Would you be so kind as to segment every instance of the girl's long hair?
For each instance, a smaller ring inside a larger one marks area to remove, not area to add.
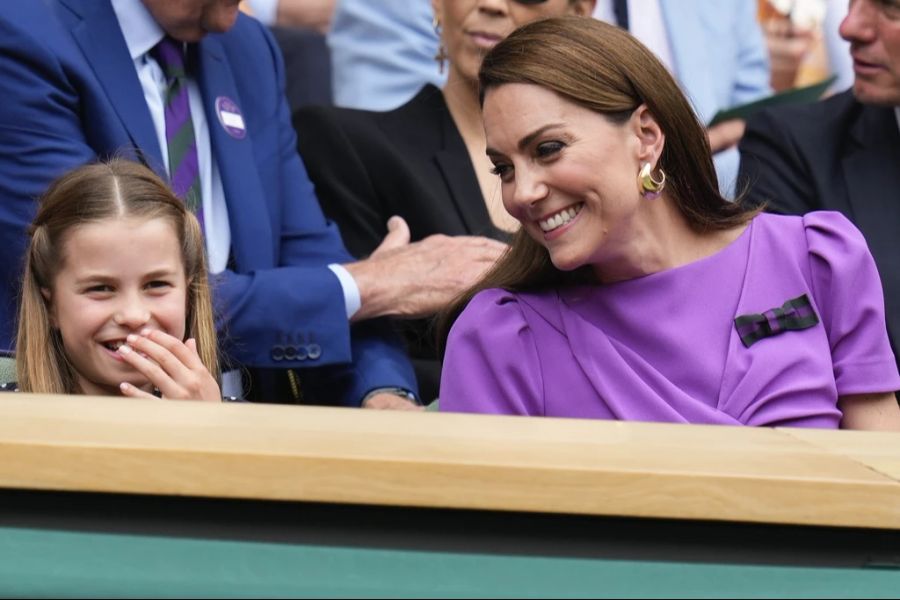
[[[30,239],[26,255],[19,307],[16,349],[16,364],[19,389],[27,392],[69,394],[80,393],[75,371],[65,352],[59,331],[52,326],[49,303],[43,292],[53,290],[53,284],[66,259],[64,248],[68,236],[75,227],[106,220],[126,218],[165,219],[172,224],[178,237],[188,286],[185,329],[187,337],[196,339],[200,360],[217,380],[219,375],[217,343],[201,226],[196,219],[158,176],[141,164],[119,159],[79,167],[57,179],[42,197],[37,214],[28,232]]]

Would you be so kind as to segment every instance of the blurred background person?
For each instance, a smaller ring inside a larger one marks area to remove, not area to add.
[[[600,0],[595,3],[594,15],[629,30],[659,55],[687,93],[702,121],[707,124],[718,111],[755,100],[770,94],[767,51],[756,15],[756,4],[751,0]],[[378,110],[397,107],[407,101],[426,82],[441,86],[445,78],[432,60],[439,47],[426,0],[339,0],[329,36],[332,60],[335,103],[341,106]],[[738,166],[738,156],[735,146],[743,130],[743,121],[728,121],[710,129],[709,140],[714,152],[721,190],[732,197]],[[495,0],[482,0],[486,8],[496,4]]]
[[[838,29],[839,24],[847,12],[848,0],[759,0],[758,16],[763,29],[770,58],[772,75],[771,84],[774,90],[778,92],[817,83],[833,75],[836,79],[829,88],[830,92],[843,91],[853,83],[852,65],[849,54],[849,44],[840,37]]]

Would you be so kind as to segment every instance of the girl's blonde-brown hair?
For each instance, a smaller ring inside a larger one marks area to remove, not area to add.
[[[218,380],[217,345],[202,233],[199,223],[159,177],[144,165],[119,159],[79,167],[56,180],[42,197],[37,214],[28,231],[30,240],[26,254],[18,318],[16,362],[19,389],[26,392],[72,394],[79,393],[75,371],[66,356],[59,332],[51,326],[49,304],[41,290],[52,290],[57,275],[65,264],[65,241],[75,227],[111,219],[135,218],[148,220],[162,218],[172,223],[178,237],[188,286],[185,329],[187,338],[195,338],[200,359],[212,375]]]

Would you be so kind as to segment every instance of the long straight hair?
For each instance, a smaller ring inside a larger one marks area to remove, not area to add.
[[[729,229],[748,222],[760,209],[749,209],[740,202],[730,202],[721,196],[705,130],[672,76],[651,51],[622,29],[596,20],[568,16],[546,19],[526,24],[497,44],[484,58],[479,75],[480,97],[482,105],[487,91],[505,84],[531,84],[549,90],[571,102],[605,116],[612,123],[623,124],[639,106],[646,105],[665,135],[665,144],[657,165],[667,173],[666,192],[693,230],[701,232]],[[468,303],[478,292],[491,288],[525,291],[596,282],[593,272],[586,266],[566,273],[553,266],[546,249],[520,227],[507,251],[481,280],[458,297],[438,319],[438,345],[443,350],[452,324]]]
[[[118,159],[77,168],[56,180],[42,197],[37,214],[28,231],[30,239],[26,255],[20,300],[16,349],[16,364],[19,389],[25,392],[71,394],[79,393],[76,373],[65,352],[59,331],[52,326],[50,306],[42,291],[52,291],[56,277],[66,262],[65,243],[74,228],[111,219],[134,218],[150,220],[164,219],[172,225],[178,238],[186,278],[188,283],[185,330],[188,336],[195,339],[200,360],[217,380],[219,375],[214,317],[210,293],[202,233],[198,221],[157,175],[140,164]]]

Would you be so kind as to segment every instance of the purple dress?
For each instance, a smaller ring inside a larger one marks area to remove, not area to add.
[[[440,411],[710,424],[838,428],[842,416],[836,404],[839,396],[900,390],[900,376],[886,333],[883,294],[876,267],[860,232],[837,212],[816,212],[800,217],[759,214],[736,240],[714,255],[683,266],[615,284],[577,287],[534,293],[514,293],[498,289],[485,290],[472,300],[451,329],[442,372]]]

